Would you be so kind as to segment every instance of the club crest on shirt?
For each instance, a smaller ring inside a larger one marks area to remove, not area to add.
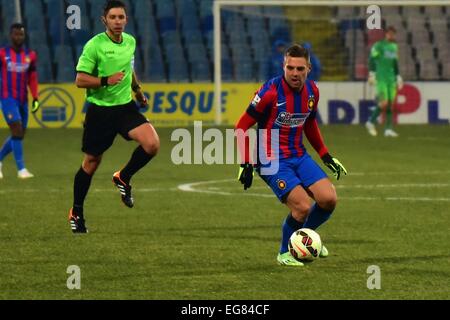
[[[308,101],[307,106],[309,111],[312,111],[315,103],[314,95],[310,95],[308,99]]]
[[[285,181],[281,179],[278,179],[277,181],[277,185],[280,190],[284,190],[285,189],[287,185]]]
[[[280,112],[278,115],[277,120],[276,118],[275,123],[281,126],[290,127],[295,127],[302,126],[306,120],[309,115],[309,113],[294,113],[292,114],[288,112]]]

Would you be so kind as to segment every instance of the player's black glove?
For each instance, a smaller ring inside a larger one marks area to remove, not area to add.
[[[40,105],[39,101],[37,100],[39,99],[34,99],[32,103],[32,107],[31,109],[32,113],[34,113],[39,109]]]
[[[328,153],[321,157],[324,163],[333,173],[333,174],[338,181],[342,172],[344,174],[347,175],[347,171],[343,165],[339,162],[339,160],[333,157]]]
[[[254,173],[253,166],[254,165],[247,163],[240,165],[238,179],[244,186],[244,190],[249,189],[252,184],[253,177]]]

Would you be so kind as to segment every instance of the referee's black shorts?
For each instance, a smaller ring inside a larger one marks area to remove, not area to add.
[[[95,156],[101,155],[112,145],[117,133],[127,140],[132,140],[128,135],[129,131],[145,123],[150,122],[140,112],[133,99],[128,104],[109,107],[99,106],[89,102],[84,123],[84,127],[82,143],[82,152]]]

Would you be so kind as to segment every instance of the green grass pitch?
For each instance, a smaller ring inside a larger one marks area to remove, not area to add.
[[[17,180],[14,160],[9,156],[3,163],[4,180],[0,180],[0,299],[296,299],[450,299],[450,293],[450,165],[450,134],[448,126],[398,126],[399,138],[369,137],[362,126],[322,126],[322,132],[331,153],[340,159],[349,171],[349,175],[335,183],[339,198],[337,209],[330,220],[318,230],[330,252],[330,257],[318,260],[301,268],[279,267],[276,262],[282,222],[288,212],[276,199],[257,175],[251,189],[244,192],[236,179],[237,165],[173,165],[170,158],[171,150],[176,143],[170,141],[171,128],[157,128],[162,141],[160,154],[133,179],[136,206],[130,209],[121,204],[119,194],[111,182],[112,173],[126,163],[135,145],[117,138],[112,148],[105,154],[102,164],[94,178],[85,205],[85,215],[90,233],[86,235],[72,235],[67,219],[68,210],[71,206],[73,178],[81,163],[81,130],[58,129],[50,130],[29,129],[25,142],[25,159],[28,167],[37,177],[24,181]],[[81,290],[69,290],[66,285],[70,265],[79,265],[81,272]],[[373,265],[380,267],[381,289],[367,289],[368,268]],[[201,182],[191,187],[200,192],[181,191],[178,186]],[[2,142],[9,132],[3,128],[0,134]],[[310,146],[309,152],[318,159]]]

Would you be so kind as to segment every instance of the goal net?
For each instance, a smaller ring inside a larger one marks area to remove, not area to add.
[[[216,124],[221,122],[220,92],[222,83],[228,81],[261,83],[273,76],[280,64],[277,60],[277,49],[282,49],[284,45],[295,43],[309,46],[317,61],[313,65],[314,79],[320,82],[360,82],[359,90],[364,90],[364,96],[373,94],[365,84],[368,74],[368,58],[370,49],[373,44],[384,37],[383,27],[394,26],[399,50],[399,67],[400,73],[405,81],[435,81],[450,80],[450,62],[447,58],[450,52],[450,37],[449,28],[450,6],[449,1],[299,1],[281,0],[277,1],[255,0],[216,0],[214,4],[214,47]]]

